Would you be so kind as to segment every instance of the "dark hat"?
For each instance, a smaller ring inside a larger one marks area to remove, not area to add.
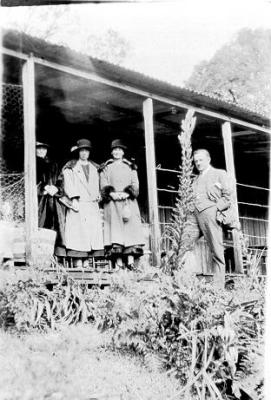
[[[118,147],[123,149],[124,150],[128,149],[127,148],[127,146],[123,144],[123,143],[120,139],[116,139],[112,141],[111,146],[111,150],[113,150],[113,149]]]
[[[90,141],[87,139],[81,139],[77,141],[76,145],[71,148],[71,152],[72,152],[85,148],[90,150],[92,146]]]
[[[44,147],[49,148],[50,147],[47,143],[39,142],[37,140],[36,145],[36,147]]]

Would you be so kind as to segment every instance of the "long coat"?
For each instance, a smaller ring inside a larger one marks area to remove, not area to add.
[[[125,248],[138,245],[144,245],[144,236],[142,228],[140,212],[136,198],[138,197],[139,191],[139,184],[137,172],[135,166],[127,160],[115,161],[111,158],[101,167],[100,182],[101,192],[104,205],[104,243],[105,247],[115,244],[121,245]],[[110,192],[125,192],[129,194],[128,200],[121,200],[113,201],[109,195]],[[131,211],[130,217],[126,223],[123,219],[123,208],[126,203]]]
[[[93,250],[98,250],[103,249],[103,244],[102,221],[98,204],[99,196],[99,178],[97,168],[90,162],[88,163],[89,167],[89,177],[87,178],[79,161],[66,165],[63,170],[64,184],[64,191],[69,199],[78,198],[79,200],[79,211],[77,212],[71,209],[67,210],[65,229],[65,245],[67,249],[79,251],[89,252]]]
[[[58,174],[58,169],[57,164],[53,162],[47,157],[43,158],[37,157],[36,163],[37,171],[37,183],[38,203],[38,207],[39,227],[50,229],[56,229],[57,221],[57,213],[55,205],[55,199],[54,197],[44,193],[46,185],[56,185]]]
[[[37,182],[38,204],[38,223],[40,228],[45,228],[57,231],[56,246],[63,246],[64,242],[65,207],[58,201],[63,194],[61,185],[59,181],[59,170],[58,165],[47,157],[43,158],[37,157],[36,165],[37,169]],[[45,185],[53,185],[57,187],[59,191],[53,196],[45,193]]]

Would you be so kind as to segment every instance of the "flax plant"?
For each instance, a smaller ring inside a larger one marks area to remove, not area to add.
[[[181,131],[178,137],[181,147],[182,155],[179,178],[179,186],[175,206],[173,211],[171,223],[167,228],[165,232],[165,238],[169,240],[170,244],[170,251],[167,257],[165,257],[165,264],[163,268],[166,273],[173,269],[178,269],[181,264],[184,255],[191,245],[191,243],[186,236],[185,228],[188,222],[188,216],[193,210],[193,192],[192,188],[193,172],[193,162],[191,141],[191,137],[195,126],[196,120],[193,110],[189,110],[181,124]]]

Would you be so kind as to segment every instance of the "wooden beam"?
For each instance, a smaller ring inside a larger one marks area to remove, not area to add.
[[[246,136],[255,135],[256,132],[251,130],[243,130],[245,131],[232,132],[232,137],[241,137]]]
[[[35,93],[35,75],[34,60],[32,56],[30,56],[23,66],[22,72],[23,90],[24,112],[24,161],[25,183],[25,220],[26,242],[26,262],[29,264],[33,264],[34,244],[35,237],[38,229],[38,206],[37,197],[36,174],[36,132]]]
[[[141,0],[87,0],[2,0],[1,6],[6,7],[38,6],[43,6],[50,5],[48,6],[56,5],[81,4],[89,4],[94,3],[95,5],[100,3],[101,4],[105,3],[106,4],[114,2],[115,3],[137,3],[143,1]],[[144,0],[144,2],[147,2],[160,1],[162,0]]]
[[[258,154],[262,153],[267,155],[269,158],[270,151],[268,147],[266,147],[262,149],[248,150],[244,150],[243,152],[247,154]]]
[[[160,230],[159,221],[157,191],[156,166],[155,153],[154,133],[153,124],[153,101],[149,98],[143,102],[143,110],[145,133],[145,144],[146,154],[147,174],[148,197],[149,211],[149,219],[151,231],[151,247],[153,263],[154,266],[160,266]]]
[[[263,132],[271,134],[271,129],[267,127],[261,126],[241,120],[237,118],[234,118],[219,112],[207,110],[196,106],[192,106],[184,102],[178,101],[162,96],[157,95],[148,91],[142,90],[135,87],[105,78],[102,77],[93,72],[88,72],[69,67],[39,58],[40,57],[34,57],[35,63],[66,73],[79,77],[97,82],[126,91],[161,102],[187,110],[192,108],[197,113],[217,119],[230,122],[234,124],[252,129],[258,132]],[[23,59],[27,59],[27,55],[20,52],[2,47],[1,50],[2,54],[6,54],[12,56]]]
[[[237,198],[236,182],[236,178],[234,160],[232,137],[231,124],[228,122],[224,122],[222,125],[222,132],[224,148],[226,167],[227,171],[231,178],[234,183],[233,202],[233,206],[236,218],[239,222],[239,214]],[[243,264],[240,237],[239,233],[236,229],[232,229],[232,234],[234,249],[234,254],[235,268],[237,273],[243,273]]]

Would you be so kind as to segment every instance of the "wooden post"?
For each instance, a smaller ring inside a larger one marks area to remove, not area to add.
[[[239,221],[239,214],[237,198],[236,179],[233,150],[232,135],[231,126],[230,122],[224,122],[222,126],[222,132],[226,165],[227,172],[228,172],[231,178],[234,183],[233,204],[236,219]],[[233,229],[232,234],[234,249],[234,254],[235,268],[237,273],[243,273],[243,264],[242,255],[239,232],[235,229]]]
[[[36,128],[35,99],[35,69],[33,57],[31,55],[24,64],[22,73],[23,89],[24,115],[24,161],[25,183],[25,223],[26,245],[26,260],[27,264],[31,264],[33,261],[33,254],[34,238],[38,229],[38,206],[37,197],[36,174],[36,134],[35,130]]]
[[[153,265],[160,267],[160,230],[159,221],[157,191],[156,166],[155,153],[154,135],[153,122],[153,103],[152,99],[148,98],[143,103],[143,110],[145,133],[145,149],[146,153],[147,175],[148,196],[149,212],[149,219],[151,231],[151,246]]]

